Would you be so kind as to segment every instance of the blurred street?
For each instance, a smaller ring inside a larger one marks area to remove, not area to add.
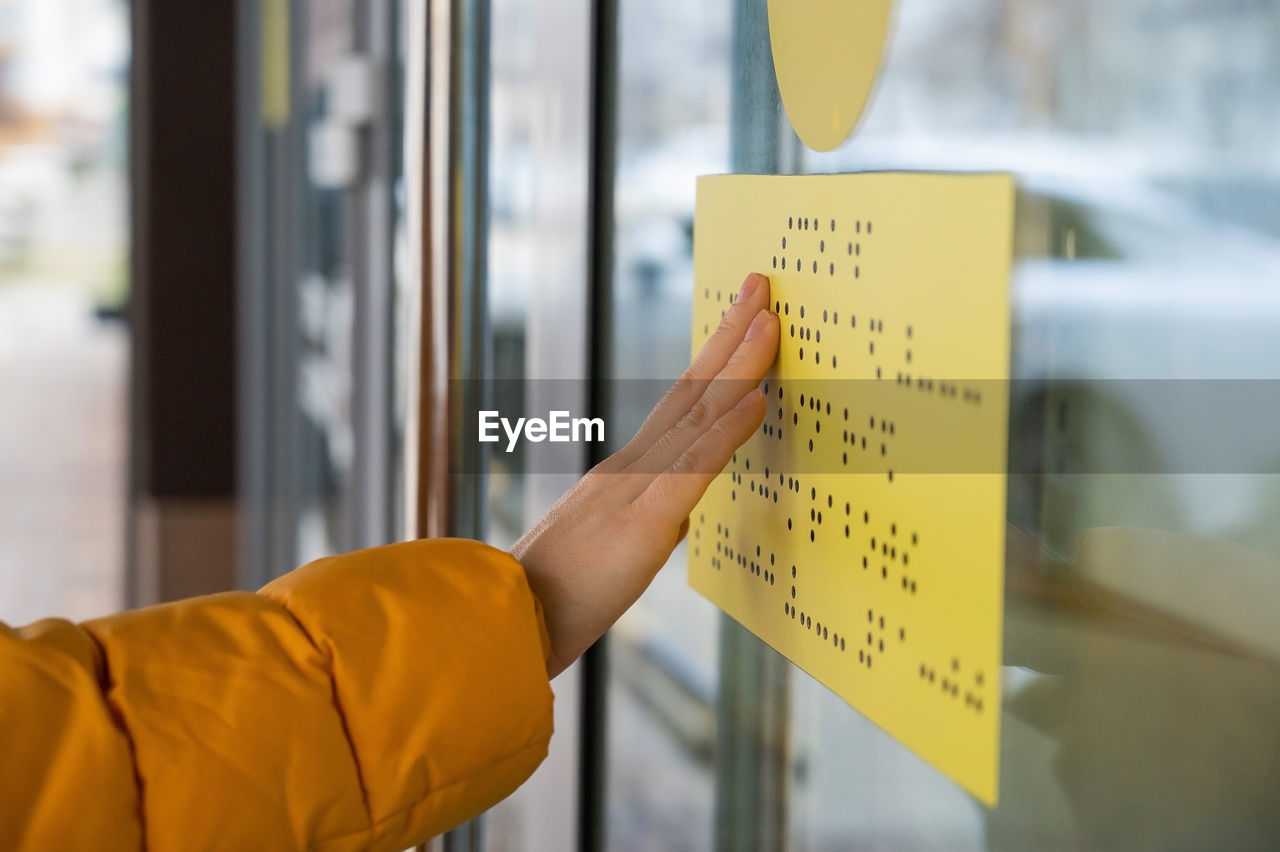
[[[94,312],[112,305],[122,296],[124,176],[107,169],[74,178],[53,151],[20,151],[0,151],[0,175],[8,173],[3,163],[21,157],[26,178],[43,173],[41,182],[31,182],[21,241],[0,273],[0,603],[0,621],[15,625],[52,615],[82,620],[121,608],[125,546],[127,330],[120,321],[98,319]]]

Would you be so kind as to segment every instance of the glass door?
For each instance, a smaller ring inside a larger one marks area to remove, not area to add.
[[[836,849],[1273,848],[1280,843],[1280,692],[1274,612],[1280,600],[1280,489],[1275,474],[1280,445],[1266,428],[1280,412],[1274,384],[1280,363],[1280,164],[1273,141],[1280,129],[1279,1],[1215,7],[1172,0],[1116,4],[901,1],[874,96],[855,135],[830,154],[808,152],[790,128],[773,77],[765,0],[600,0],[586,8],[553,0],[516,4],[495,0],[484,21],[484,86],[455,102],[486,147],[482,180],[457,197],[484,247],[471,261],[486,295],[465,327],[488,342],[478,379],[505,376],[530,410],[560,382],[607,417],[611,435],[622,441],[688,360],[695,176],[718,172],[794,174],[875,170],[1004,171],[1017,178],[1003,689],[1000,806],[986,808],[689,589],[681,550],[586,665],[557,681],[557,734],[551,759],[518,794],[488,815],[479,844],[488,849]],[[530,459],[488,461],[478,534],[509,544],[590,460],[544,465]]]
[[[1280,110],[1280,81],[1265,35],[1280,28],[1280,3],[1193,14],[1177,1],[1113,5],[900,2],[876,93],[855,136],[829,155],[807,151],[790,129],[773,80],[764,0],[689,4],[619,1],[614,267],[606,381],[675,377],[687,357],[694,175],[711,172],[815,173],[872,170],[1008,171],[1018,179],[1014,307],[1001,804],[989,810],[686,588],[681,552],[610,636],[606,834],[609,848],[1196,848],[1267,848],[1280,839],[1276,808],[1280,690],[1270,616],[1280,591],[1274,439],[1255,427],[1228,430],[1240,444],[1230,460],[1205,448],[1219,432],[1196,412],[1262,423],[1275,418],[1280,261],[1280,166],[1271,144]],[[634,424],[657,396],[619,393],[611,415]]]

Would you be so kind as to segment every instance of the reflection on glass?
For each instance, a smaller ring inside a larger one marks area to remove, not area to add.
[[[1020,185],[1015,241],[1013,370],[1024,392],[1011,411],[1011,453],[1022,471],[1010,478],[1002,805],[988,812],[952,788],[805,677],[797,678],[792,836],[803,848],[834,849],[857,843],[958,848],[1268,848],[1280,840],[1274,773],[1264,768],[1280,737],[1276,645],[1267,616],[1280,602],[1276,487],[1272,477],[1227,474],[1081,474],[1128,465],[1169,472],[1197,467],[1200,413],[1215,381],[1275,377],[1280,363],[1280,197],[1271,142],[1280,118],[1280,78],[1263,34],[1280,26],[1280,3],[1193,12],[1181,4],[953,3],[903,2],[880,89],[856,139],[834,153],[807,157],[807,170],[920,169],[1013,171]],[[1156,405],[1168,379],[1192,379],[1175,411]],[[1257,469],[1274,469],[1280,445],[1251,447]]]
[[[676,379],[689,360],[693,219],[696,176],[729,170],[730,3],[722,1],[694,4],[666,1],[619,3],[619,56],[612,310],[613,324],[606,331],[610,355],[607,379]],[[683,545],[646,593],[610,634],[606,831],[609,849],[706,849],[712,847],[714,795],[712,754],[714,750],[718,611],[687,588]],[[607,417],[612,438],[626,441],[658,400],[663,382],[616,382]]]

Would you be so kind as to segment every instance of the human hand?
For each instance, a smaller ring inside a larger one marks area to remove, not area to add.
[[[555,677],[602,635],[640,596],[688,530],[690,512],[736,451],[761,424],[767,406],[758,385],[777,355],[780,322],[770,310],[770,285],[764,274],[749,274],[736,300],[702,350],[625,447],[589,471],[511,551],[524,566],[531,588],[541,602],[552,648],[547,664],[549,677]]]

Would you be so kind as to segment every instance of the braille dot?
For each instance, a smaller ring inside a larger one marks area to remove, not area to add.
[[[805,308],[803,305],[800,307],[800,311],[799,315],[801,319],[803,319],[805,315]]]
[[[793,413],[793,425],[798,425],[798,413]]]
[[[810,453],[811,452],[813,452],[814,447],[814,443],[812,439],[810,439],[808,444]]]
[[[772,259],[772,265],[774,269],[778,268],[778,258],[775,254]]]
[[[804,350],[802,346],[799,350],[799,356],[800,360],[804,360]]]
[[[812,529],[810,532],[810,541],[813,542],[815,541],[815,533]]]
[[[831,263],[830,266],[829,270],[829,274],[834,277],[835,271],[834,263]]]
[[[812,265],[812,271],[815,275],[818,271],[818,265],[817,261],[814,261]]]
[[[851,257],[853,254],[854,247],[852,242],[851,241],[848,245],[848,253]]]
[[[791,588],[791,595],[792,599],[795,599],[797,594],[796,589],[797,588],[793,585]]]
[[[794,227],[794,221],[792,217],[789,217],[788,221],[788,225],[789,229]]]
[[[788,519],[787,523],[788,527],[789,532],[792,528],[792,519],[788,518]]]
[[[824,240],[820,240],[820,252],[825,252],[825,242]]]

